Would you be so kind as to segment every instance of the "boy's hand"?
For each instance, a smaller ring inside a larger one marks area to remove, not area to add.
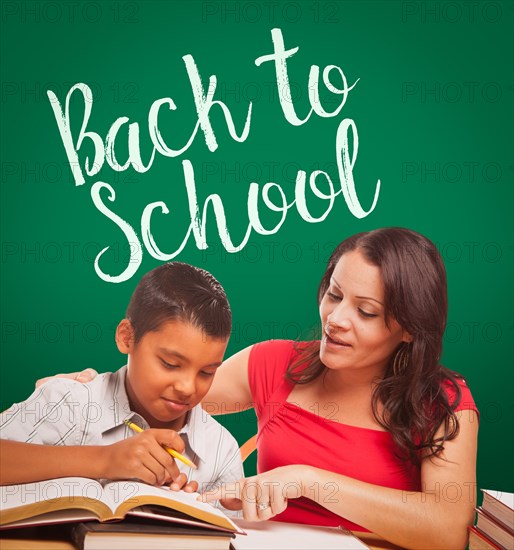
[[[175,491],[183,490],[186,492],[192,493],[198,491],[198,482],[196,481],[187,482],[187,476],[182,472],[171,484],[169,488]]]
[[[78,381],[78,382],[85,383],[89,382],[95,378],[98,374],[98,372],[92,368],[88,368],[84,370],[79,372],[57,374],[52,376],[41,378],[36,381],[35,385],[36,389],[49,380],[53,378],[66,378]]]
[[[105,456],[104,477],[110,479],[138,479],[151,485],[160,486],[165,484],[178,483],[177,490],[183,487],[187,479],[180,472],[172,456],[164,449],[162,445],[172,448],[182,453],[185,446],[180,436],[174,430],[156,429],[149,429],[132,437],[105,447],[106,451]]]

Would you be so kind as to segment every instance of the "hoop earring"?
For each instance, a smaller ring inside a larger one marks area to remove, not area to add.
[[[399,349],[396,354],[393,361],[393,374],[396,376],[402,376],[405,372],[408,366],[410,359],[410,355],[408,347],[408,344],[403,344]]]

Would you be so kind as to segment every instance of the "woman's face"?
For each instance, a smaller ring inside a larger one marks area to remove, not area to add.
[[[382,376],[393,354],[402,341],[411,341],[410,337],[393,318],[389,320],[389,327],[385,325],[384,308],[384,288],[379,268],[367,262],[359,249],[342,255],[335,268],[328,289],[324,296],[320,305],[320,313],[323,331],[320,349],[320,359],[330,370],[364,370],[372,376]]]

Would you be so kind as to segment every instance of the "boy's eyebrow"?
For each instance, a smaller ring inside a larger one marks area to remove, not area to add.
[[[185,362],[190,362],[190,360],[185,356],[179,352],[170,349],[164,348],[159,348],[158,351],[161,354],[170,356],[171,355]],[[215,363],[210,363],[206,365],[203,366],[205,367],[218,367],[223,363],[221,362],[213,362]]]
[[[355,298],[360,299],[370,300],[374,301],[383,306],[384,304],[378,300],[374,298],[370,297],[360,296],[355,296]],[[331,277],[331,281],[342,291],[342,289],[341,287],[335,279],[336,278]]]
[[[167,355],[172,355],[184,361],[189,362],[189,359],[182,354],[176,351],[166,348],[160,348],[159,347],[158,352]]]

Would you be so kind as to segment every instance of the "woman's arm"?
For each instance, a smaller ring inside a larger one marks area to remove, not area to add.
[[[367,528],[382,537],[401,546],[412,548],[466,548],[468,536],[467,526],[472,524],[476,502],[476,467],[478,418],[474,411],[456,412],[460,427],[459,435],[453,440],[445,443],[445,450],[441,457],[423,460],[421,471],[421,492],[410,492],[379,487],[340,476],[335,477],[329,472],[309,469],[303,481],[305,485],[305,496],[312,498],[331,511]],[[337,485],[337,493],[332,495],[335,480]],[[315,493],[319,486],[319,494]]]
[[[459,435],[453,440],[445,443],[445,450],[441,457],[423,460],[421,474],[422,491],[416,492],[403,491],[375,485],[323,470],[304,465],[294,465],[278,468],[203,495],[202,499],[206,501],[222,498],[230,508],[242,507],[245,519],[264,520],[282,512],[287,506],[287,498],[307,497],[336,514],[364,527],[383,538],[403,547],[412,548],[465,548],[467,543],[467,526],[472,524],[475,504],[478,418],[474,411],[462,411],[457,414],[460,426]],[[255,503],[271,503],[270,507],[259,511]]]
[[[249,357],[253,346],[250,346],[237,353],[228,359],[218,368],[210,389],[202,401],[202,406],[206,412],[212,415],[217,415],[231,413],[240,412],[253,407],[253,403],[248,376],[248,369]]]

